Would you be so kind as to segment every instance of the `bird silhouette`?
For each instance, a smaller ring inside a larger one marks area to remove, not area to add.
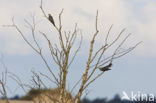
[[[107,66],[100,68],[99,69],[104,72],[105,71],[112,70],[110,68],[112,65],[112,63],[108,64]]]
[[[50,13],[49,15],[48,13],[49,17],[48,18],[51,23],[55,26],[55,23],[53,18]]]

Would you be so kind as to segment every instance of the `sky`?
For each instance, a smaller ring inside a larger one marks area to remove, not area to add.
[[[71,72],[68,77],[69,83],[72,85],[79,77],[83,70],[81,64],[85,64],[85,57],[87,50],[87,44],[91,37],[90,35],[94,33],[95,29],[94,27],[96,11],[99,10],[99,24],[100,34],[106,34],[111,24],[113,24],[113,28],[111,33],[112,37],[109,39],[113,39],[115,35],[121,31],[121,29],[126,28],[124,35],[131,33],[133,34],[125,47],[131,46],[139,41],[144,41],[136,49],[127,55],[115,61],[111,71],[106,73],[88,88],[89,93],[88,97],[92,99],[106,97],[110,98],[117,94],[121,94],[123,90],[129,93],[132,91],[140,91],[144,93],[151,93],[155,94],[156,88],[155,78],[156,56],[156,28],[156,0],[44,0],[43,6],[47,14],[50,13],[52,14],[57,24],[58,24],[58,15],[62,8],[64,9],[63,15],[62,17],[64,26],[63,28],[67,30],[72,30],[75,22],[77,22],[79,27],[82,31],[84,39],[84,43],[78,57],[72,66]],[[27,38],[31,40],[30,35],[30,31],[24,27],[24,19],[31,20],[30,15],[32,13],[36,15],[36,20],[41,21],[40,30],[46,31],[52,39],[57,42],[55,39],[55,35],[50,35],[56,33],[56,31],[50,27],[50,25],[43,16],[39,7],[40,3],[40,0],[0,0],[0,41],[0,53],[3,54],[3,61],[7,66],[9,71],[17,74],[21,78],[23,82],[29,82],[31,75],[31,70],[40,71],[46,73],[45,67],[43,63],[39,57],[22,39],[22,38],[15,29],[2,26],[5,25],[11,24],[13,16],[16,23],[24,32]],[[22,90],[18,88],[17,84],[13,80],[8,80],[8,87],[10,87],[13,92],[8,92],[10,96],[17,94],[25,94]],[[102,42],[103,38],[98,38],[98,42],[95,46]],[[45,46],[45,42],[41,38],[41,45]],[[3,71],[3,67],[1,65],[0,71]],[[55,85],[46,83],[52,87]]]

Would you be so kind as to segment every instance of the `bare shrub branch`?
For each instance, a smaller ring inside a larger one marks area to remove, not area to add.
[[[67,83],[67,78],[69,70],[72,64],[79,52],[82,45],[83,39],[83,37],[81,31],[79,33],[78,27],[76,22],[73,30],[69,31],[63,30],[62,18],[63,10],[64,12],[63,8],[60,13],[58,15],[58,25],[54,23],[53,19],[55,20],[56,19],[51,17],[53,16],[51,14],[48,18],[47,14],[44,9],[43,6],[42,0],[41,0],[40,9],[47,21],[52,24],[52,29],[55,29],[57,33],[57,37],[58,43],[53,43],[51,39],[49,38],[47,33],[43,32],[40,30],[37,31],[37,27],[38,23],[35,19],[35,15],[31,15],[32,21],[32,23],[26,19],[24,19],[26,25],[24,26],[27,28],[31,31],[31,35],[32,41],[31,41],[27,38],[26,38],[25,34],[20,28],[14,21],[14,19],[12,19],[12,25],[8,25],[5,27],[14,27],[18,32],[26,43],[40,56],[46,67],[48,71],[52,76],[53,77],[51,77],[46,74],[40,73],[42,72],[37,73],[33,71],[32,81],[36,87],[40,89],[42,87],[47,88],[46,84],[41,80],[41,77],[43,77],[50,81],[50,82],[55,84],[57,86],[58,98],[52,98],[51,94],[46,94],[51,100],[56,102],[57,103],[67,103],[73,97],[68,98],[69,94],[66,87]],[[96,12],[95,25],[95,30],[94,34],[93,34],[89,44],[89,52],[86,54],[88,55],[84,71],[80,78],[71,89],[70,94],[71,92],[72,94],[76,87],[80,85],[77,92],[73,102],[75,103],[79,103],[82,96],[86,88],[101,76],[103,75],[105,71],[101,71],[98,75],[94,75],[97,70],[101,70],[98,68],[105,67],[109,67],[108,71],[111,66],[106,65],[106,64],[113,65],[112,64],[114,60],[123,56],[127,54],[136,48],[141,42],[137,43],[133,46],[126,49],[122,49],[122,47],[126,42],[131,34],[128,34],[127,36],[120,40],[120,39],[123,35],[126,29],[122,29],[115,39],[113,39],[109,44],[108,40],[110,39],[110,34],[113,27],[113,25],[111,25],[104,39],[104,43],[97,50],[95,46],[95,45],[97,37],[100,35],[98,25],[98,11]],[[36,37],[37,37],[36,32],[37,32],[43,36],[45,41],[48,48],[44,51],[49,51],[50,58],[56,65],[56,67],[51,67],[46,56],[45,57],[44,52],[43,53],[44,48],[42,48],[40,43]],[[16,75],[12,74],[11,78],[15,80],[23,89],[24,85]],[[114,48],[109,55],[106,56],[106,51],[111,50],[111,46],[112,47]],[[56,69],[58,73],[54,73],[54,69]],[[112,46],[117,45],[116,48]],[[72,48],[76,46],[76,48],[74,49]],[[78,42],[77,46],[75,44]],[[119,42],[121,44],[116,44]],[[79,35],[80,33],[80,37],[79,39]]]

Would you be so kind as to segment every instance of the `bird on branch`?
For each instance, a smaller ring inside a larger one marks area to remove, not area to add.
[[[112,70],[110,68],[112,65],[112,63],[108,64],[107,66],[100,68],[99,69],[104,72],[105,71]]]
[[[48,14],[49,17],[48,18],[51,23],[55,26],[55,23],[53,17],[52,18],[51,14]]]

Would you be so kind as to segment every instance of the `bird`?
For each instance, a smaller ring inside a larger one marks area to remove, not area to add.
[[[112,65],[112,63],[108,64],[107,66],[100,68],[99,69],[104,72],[105,71],[112,70],[110,68]]]
[[[48,18],[51,23],[55,26],[55,23],[53,18],[50,13],[49,15],[48,13],[49,17]]]

